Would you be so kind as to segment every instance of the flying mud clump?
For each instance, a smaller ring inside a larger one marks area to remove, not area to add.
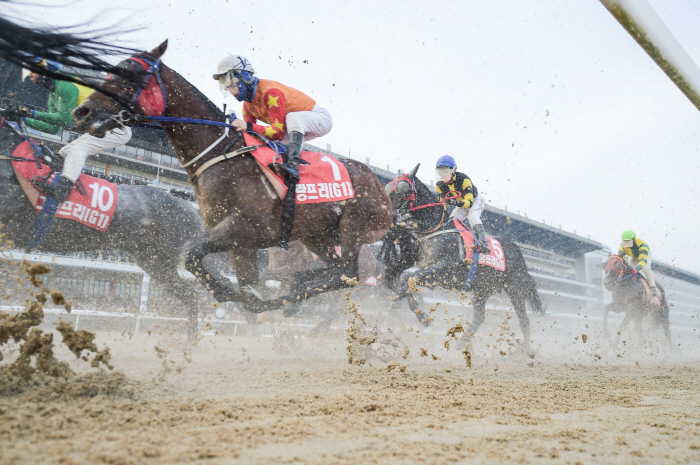
[[[43,264],[33,264],[24,260],[21,265],[21,270],[27,274],[28,281],[35,289],[27,289],[29,296],[24,310],[15,316],[0,311],[0,361],[4,359],[3,349],[7,350],[7,345],[10,340],[19,345],[18,355],[12,362],[0,367],[0,395],[12,395],[21,393],[31,389],[43,391],[42,395],[37,394],[36,398],[43,398],[45,394],[87,395],[91,396],[121,391],[124,383],[124,375],[117,373],[108,376],[103,372],[77,377],[68,363],[58,360],[54,354],[53,333],[46,333],[37,327],[44,321],[43,307],[50,297],[53,304],[62,305],[70,313],[71,307],[61,292],[56,290],[50,290],[44,286],[41,276],[49,273],[51,269]],[[74,327],[66,321],[60,321],[56,329],[62,335],[64,344],[79,358],[90,362],[94,368],[102,364],[111,369],[109,348],[105,347],[101,352],[94,343],[95,334],[84,330],[75,331]],[[95,353],[95,357],[90,361],[83,351]]]

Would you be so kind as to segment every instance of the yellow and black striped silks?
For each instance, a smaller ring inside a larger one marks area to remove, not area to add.
[[[475,197],[478,196],[478,191],[468,176],[456,171],[451,181],[447,183],[442,181],[437,182],[436,186],[436,190],[442,199],[447,193],[456,191],[460,193],[460,196],[454,199],[464,201],[464,208],[470,208],[473,203]]]
[[[625,247],[622,245],[620,246],[618,254],[621,257],[630,256],[638,261],[637,269],[643,269],[646,265],[649,257],[649,249],[647,245],[644,241],[639,238],[634,238],[632,247]]]

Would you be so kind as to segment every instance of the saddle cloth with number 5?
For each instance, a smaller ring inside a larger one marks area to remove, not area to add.
[[[114,215],[117,203],[117,185],[101,179],[82,174],[79,179],[86,188],[89,196],[85,196],[74,188],[67,199],[60,206],[56,214],[56,218],[70,219],[102,232],[106,231]],[[35,176],[47,176],[51,171],[48,166],[42,164],[42,169],[37,169],[30,143],[26,141],[16,147],[12,155],[15,157],[26,158],[33,161],[28,162],[12,161],[13,168],[22,187],[28,199],[37,211],[42,211],[46,197],[30,181]]]
[[[487,235],[488,246],[492,252],[488,255],[481,253],[479,255],[479,265],[484,265],[489,266],[501,272],[505,272],[506,262],[503,250],[499,241]],[[467,261],[471,262],[473,258],[474,236],[470,229],[459,220],[455,218],[453,220],[456,228],[463,240],[465,250],[464,250]]]
[[[296,187],[296,204],[307,204],[341,201],[355,197],[350,177],[345,166],[332,155],[306,151],[302,151],[301,158],[310,164],[299,164],[300,180]],[[280,199],[284,199],[288,189],[284,183],[284,178],[268,166],[276,160],[277,153],[267,145],[251,152],[263,172],[274,188]],[[244,133],[245,142],[248,146],[260,144],[260,140],[250,134]]]

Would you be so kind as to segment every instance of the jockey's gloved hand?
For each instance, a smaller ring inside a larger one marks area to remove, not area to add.
[[[465,202],[463,200],[453,199],[448,199],[446,202],[447,205],[451,205],[457,207],[463,208],[465,206]]]
[[[638,270],[635,268],[634,267],[631,271],[632,274],[638,274]]]
[[[32,113],[30,109],[25,106],[18,106],[17,108],[16,106],[16,111],[19,117],[22,118],[27,117],[31,117]]]
[[[641,265],[637,265],[636,267],[635,265],[635,269],[637,272],[642,271],[643,267]]]

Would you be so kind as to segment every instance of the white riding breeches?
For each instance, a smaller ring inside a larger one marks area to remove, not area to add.
[[[655,282],[654,275],[651,269],[651,260],[650,253],[645,266],[641,271],[644,275],[647,280],[648,284],[653,287],[655,286]],[[628,264],[633,268],[637,266],[639,262],[632,257],[628,257]]]
[[[474,200],[471,207],[469,209],[457,207],[452,211],[451,218],[456,218],[462,221],[468,220],[470,226],[474,226],[482,223],[481,219],[481,215],[485,207],[485,199],[480,193]]]
[[[329,111],[322,107],[316,104],[311,111],[290,112],[286,116],[287,133],[282,141],[285,144],[289,143],[289,133],[295,131],[304,134],[304,140],[309,141],[327,134],[331,131],[333,124],[332,118]]]
[[[101,151],[110,149],[127,143],[131,139],[132,131],[130,127],[125,126],[107,132],[103,138],[100,138],[87,134],[81,136],[61,149],[60,154],[65,158],[62,175],[74,182],[78,179],[88,157],[96,154]]]

